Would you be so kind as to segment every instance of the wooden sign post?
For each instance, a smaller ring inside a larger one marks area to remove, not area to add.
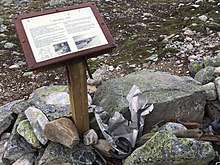
[[[82,133],[88,130],[89,128],[89,120],[88,107],[87,88],[86,69],[85,65],[85,61],[79,60],[78,61],[74,61],[74,62],[67,65],[67,69],[69,82],[69,90],[72,113],[72,116],[77,128],[80,133]]]
[[[16,30],[29,68],[33,70],[34,69],[50,68],[57,66],[66,66],[68,75],[70,100],[73,119],[79,132],[82,133],[89,129],[88,101],[87,94],[86,70],[85,59],[106,53],[112,50],[115,46],[114,41],[103,19],[94,3],[85,3],[83,4],[69,7],[52,9],[47,11],[30,13],[19,16],[16,20]]]

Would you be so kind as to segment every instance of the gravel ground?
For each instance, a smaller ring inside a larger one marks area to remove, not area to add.
[[[103,15],[117,43],[117,47],[112,53],[97,57],[89,60],[89,65],[92,71],[94,71],[104,65],[107,65],[109,70],[113,73],[113,76],[123,76],[131,72],[148,68],[169,72],[178,75],[189,75],[188,64],[192,61],[198,60],[208,56],[215,56],[220,55],[220,2],[216,0],[186,0],[182,1],[176,0],[139,0],[133,1],[127,0],[100,0],[95,2]],[[61,0],[52,0],[48,1],[42,0],[0,0],[0,94],[0,106],[13,100],[28,97],[33,90],[43,85],[58,84],[66,84],[65,68],[61,68],[45,71],[35,71],[33,72],[28,69],[15,32],[14,21],[16,15],[31,11],[38,11],[59,6],[67,6],[87,1]]]

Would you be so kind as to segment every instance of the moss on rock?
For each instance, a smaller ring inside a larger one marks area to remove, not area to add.
[[[129,157],[125,160],[124,165],[142,165],[146,164],[151,165],[158,165],[162,164],[171,165],[205,165],[209,162],[214,159],[215,155],[215,152],[213,148],[210,143],[204,142],[200,142],[193,139],[185,138],[179,139],[173,134],[169,132],[165,131],[163,132],[158,132],[148,141],[142,146],[134,151]]]
[[[24,137],[25,140],[33,146],[33,147],[38,148],[40,147],[40,144],[36,136],[35,135],[33,130],[28,120],[27,119],[22,121],[21,121],[18,126],[17,128],[17,132],[23,137]]]

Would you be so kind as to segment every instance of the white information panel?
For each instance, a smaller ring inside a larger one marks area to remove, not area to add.
[[[34,56],[36,62],[41,62],[72,53],[91,48],[108,44],[108,42],[92,11],[91,7],[84,7],[86,8],[77,9],[46,15],[24,19],[23,18],[22,23]]]

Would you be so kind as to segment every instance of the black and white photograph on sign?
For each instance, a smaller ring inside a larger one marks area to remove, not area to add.
[[[60,43],[53,45],[55,52],[59,55],[65,54],[71,52],[71,50],[69,46],[68,42],[64,42]]]
[[[76,45],[76,46],[78,49],[79,50],[90,48],[94,47],[100,44],[101,42],[99,38],[99,36],[95,35],[81,34],[83,35],[74,36],[73,39]]]

